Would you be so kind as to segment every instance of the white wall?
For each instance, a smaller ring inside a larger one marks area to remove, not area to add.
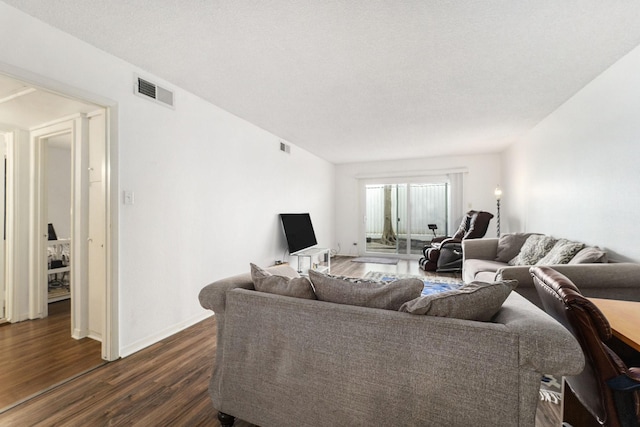
[[[120,206],[119,229],[119,311],[121,355],[127,355],[201,319],[208,314],[198,305],[198,292],[207,283],[229,275],[248,271],[248,262],[267,265],[282,257],[286,247],[278,216],[278,212],[311,212],[320,245],[329,246],[334,232],[334,210],[333,206],[334,166],[292,145],[290,155],[280,152],[277,137],[175,86],[34,19],[0,2],[0,57],[6,68],[14,67],[117,102],[118,133],[111,138],[118,143],[119,194],[126,190],[135,192],[135,205]],[[135,73],[175,91],[176,109],[172,110],[135,96],[132,89]]]
[[[500,172],[500,156],[496,154],[483,155],[439,157],[391,161],[342,164],[336,166],[336,237],[335,250],[340,244],[340,253],[355,255],[353,243],[358,242],[359,246],[362,239],[358,232],[361,220],[360,213],[360,206],[359,179],[377,175],[387,177],[398,176],[434,174],[449,170],[465,169],[463,185],[464,193],[462,206],[465,212],[471,209],[487,211],[496,214],[496,203],[494,195],[494,189],[499,182]],[[495,218],[490,225],[487,236],[495,236]],[[456,229],[459,223],[452,226]],[[360,253],[364,248],[359,247]]]
[[[47,157],[48,222],[53,224],[58,238],[70,238],[70,225],[71,219],[70,215],[71,203],[71,152],[70,148],[66,149],[49,146],[47,150]]]
[[[505,152],[503,157],[505,218],[504,222],[506,231],[526,231],[547,233],[559,237],[565,237],[606,248],[614,259],[640,261],[640,230],[637,226],[640,209],[640,169],[638,162],[640,155],[640,48],[636,48],[589,84]]]

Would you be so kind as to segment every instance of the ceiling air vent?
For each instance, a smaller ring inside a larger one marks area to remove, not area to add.
[[[139,77],[136,77],[136,81],[135,94],[142,97],[153,100],[163,105],[173,108],[174,106],[174,96],[173,92]]]

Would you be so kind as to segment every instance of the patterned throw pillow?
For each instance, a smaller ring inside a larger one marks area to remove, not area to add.
[[[487,283],[474,281],[456,290],[443,292],[417,298],[402,305],[399,311],[406,312],[413,314],[446,317],[479,321],[489,321],[497,313],[508,296],[517,286],[517,280],[506,280],[492,283]]]
[[[419,296],[424,288],[424,282],[417,278],[400,279],[392,282],[378,282],[334,276],[310,270],[309,275],[318,300],[336,303],[393,310],[398,310],[402,304]]]
[[[283,276],[274,275],[252,263],[251,264],[251,276],[254,283],[254,286],[257,291],[292,297],[308,299],[317,299],[310,281],[305,277],[299,277],[291,278]]]
[[[606,252],[596,246],[589,246],[584,248],[575,255],[569,262],[569,264],[599,263],[608,263],[608,256]]]
[[[543,265],[566,264],[581,250],[584,248],[584,243],[574,242],[564,239],[559,239],[556,243],[547,255],[546,255],[535,264],[538,265]]]
[[[500,236],[497,247],[497,254],[495,260],[501,262],[507,263],[517,256],[525,242],[532,233],[514,233],[512,234],[505,234]]]
[[[518,255],[509,262],[509,265],[534,265],[548,253],[558,240],[550,236],[540,235],[532,235],[527,238]]]

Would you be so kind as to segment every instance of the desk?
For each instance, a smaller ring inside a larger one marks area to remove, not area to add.
[[[612,329],[613,335],[640,353],[640,302],[635,302],[593,298],[587,298],[596,305],[605,316],[609,322]]]

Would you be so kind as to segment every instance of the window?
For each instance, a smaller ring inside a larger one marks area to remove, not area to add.
[[[421,183],[397,183],[365,184],[365,237],[367,253],[377,253],[418,255],[422,254],[422,248],[431,241],[435,234],[440,235],[446,235],[448,230],[449,204],[449,197],[450,185],[446,182],[425,182]],[[432,231],[429,227],[430,224],[435,224],[438,228]]]

